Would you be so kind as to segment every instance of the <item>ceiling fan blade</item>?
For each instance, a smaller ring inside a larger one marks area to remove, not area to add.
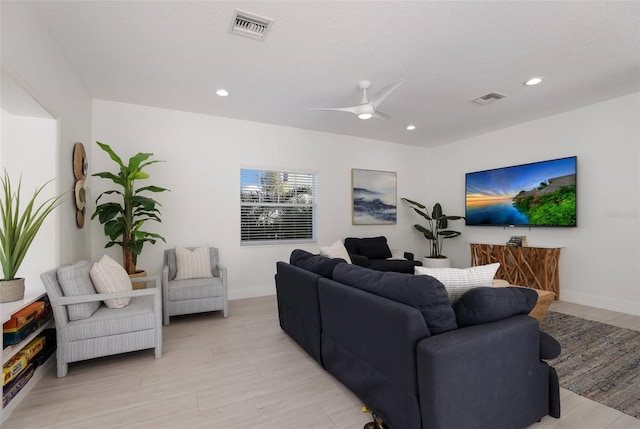
[[[391,116],[383,112],[376,110],[373,115],[374,117],[389,120]]]
[[[335,108],[308,108],[305,110],[324,111],[340,111],[349,112],[354,114],[358,114],[357,108],[360,106],[353,106],[355,107]]]
[[[400,86],[407,80],[403,79],[383,88],[375,94],[375,96],[371,99],[370,103],[377,107],[381,104],[383,100]]]

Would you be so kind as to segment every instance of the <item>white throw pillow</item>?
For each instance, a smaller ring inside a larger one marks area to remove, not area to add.
[[[349,255],[342,241],[338,240],[329,246],[320,247],[320,255],[330,258],[339,258],[343,259],[350,264],[351,260]]]
[[[492,286],[492,282],[495,275],[500,266],[499,262],[486,265],[478,266],[463,269],[453,268],[439,268],[415,267],[414,271],[416,275],[428,275],[436,278],[444,285],[448,292],[451,303],[455,303],[465,292],[473,288],[484,286]]]
[[[175,280],[182,280],[198,278],[209,278],[213,277],[211,264],[210,251],[209,247],[200,247],[193,250],[190,250],[183,247],[176,246],[176,273]]]
[[[104,255],[98,262],[94,264],[90,271],[90,276],[94,286],[98,293],[111,293],[132,291],[132,283],[127,273],[123,267],[107,255]],[[123,308],[129,304],[131,298],[106,299],[104,302],[109,308]]]

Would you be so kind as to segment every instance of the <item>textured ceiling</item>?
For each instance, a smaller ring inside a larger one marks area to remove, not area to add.
[[[565,111],[640,90],[640,2],[533,1],[529,2],[263,1],[125,1],[48,1],[35,3],[45,22],[95,98],[147,105],[430,147]],[[339,107],[357,105],[361,99],[357,83],[365,78],[373,82],[372,93],[391,82],[404,78],[408,81],[384,101],[380,109],[391,115],[391,120],[374,119],[363,121],[348,113],[307,111],[307,107]],[[230,34],[229,30],[235,8],[272,18],[274,23],[264,42]],[[494,91],[508,96],[485,107],[470,100]],[[522,84],[529,76],[544,76],[544,84],[528,88]],[[214,94],[222,86],[232,94],[224,99]],[[409,122],[418,126],[414,132],[404,130]]]

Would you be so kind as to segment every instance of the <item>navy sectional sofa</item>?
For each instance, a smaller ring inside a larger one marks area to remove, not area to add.
[[[353,392],[392,429],[454,429],[461,428],[514,429],[527,427],[549,413],[559,417],[559,393],[555,371],[540,359],[540,334],[538,321],[526,315],[535,303],[537,293],[513,288],[486,288],[458,301],[454,312],[443,285],[433,277],[376,271],[346,263],[340,259],[330,259],[295,249],[289,263],[277,262],[276,284],[280,325],[308,354]],[[491,320],[491,305],[496,307],[497,320]],[[458,327],[456,310],[464,323]],[[474,325],[475,316],[482,320]]]

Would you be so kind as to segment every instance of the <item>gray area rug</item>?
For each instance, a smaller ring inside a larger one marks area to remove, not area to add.
[[[562,353],[558,358],[548,362],[557,370],[561,387],[634,417],[640,420],[640,332],[609,325],[555,312],[549,312],[541,327],[542,330],[555,337],[562,345]]]

